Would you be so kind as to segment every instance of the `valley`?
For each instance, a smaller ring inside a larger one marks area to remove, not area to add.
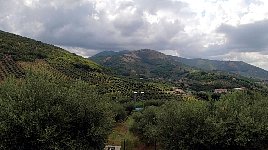
[[[87,59],[58,47],[0,30],[0,119],[0,149],[104,149],[105,145],[116,145],[128,149],[181,149],[267,149],[268,127],[267,99],[268,87],[264,81],[267,71],[258,68],[241,62],[220,62],[205,60],[188,60],[167,55],[153,50],[145,49],[133,51],[122,51],[118,52],[106,51],[100,53]],[[254,72],[259,75],[254,78],[256,74],[248,72]]]

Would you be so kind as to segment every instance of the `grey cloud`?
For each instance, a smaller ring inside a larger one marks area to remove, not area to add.
[[[25,6],[22,1],[10,0],[12,1],[1,1],[0,8],[9,13],[0,13],[0,18],[4,20],[0,24],[0,28],[12,32],[14,32],[53,44],[69,47],[80,47],[82,52],[88,49],[103,50],[112,50],[135,49],[147,48],[160,50],[171,49],[179,51],[180,54],[186,57],[202,57],[219,53],[223,47],[215,47],[214,51],[203,52],[203,35],[199,35],[192,37],[185,33],[184,29],[186,25],[183,21],[189,18],[189,15],[195,15],[190,12],[185,11],[188,6],[186,3],[170,0],[147,0],[125,1],[118,3],[117,6],[111,6],[110,11],[103,10],[97,11],[94,1],[76,0],[45,0],[33,1],[34,7]],[[158,11],[162,11],[166,10],[171,12],[179,17],[172,22],[168,21],[168,18],[162,18],[156,23],[152,24],[144,20],[143,13],[146,11],[153,15]],[[227,36],[230,35],[230,41],[235,37],[230,30],[237,30],[232,27],[222,26],[219,31],[224,32]],[[110,15],[115,15],[115,19],[111,20],[107,17]],[[128,12],[128,8],[135,8],[134,12]],[[13,17],[5,19],[8,15]],[[94,19],[95,14],[99,19]],[[229,47],[234,44],[230,42]],[[3,8],[9,8],[10,10]]]
[[[120,31],[121,35],[125,37],[133,35],[136,32],[143,27],[144,23],[143,18],[139,17],[141,16],[137,14],[130,14],[124,15],[126,14],[120,14],[113,22],[113,24],[116,30]]]
[[[199,55],[204,58],[220,58],[226,54],[233,53],[231,52],[236,52],[237,55],[240,51],[240,53],[249,52],[259,52],[260,54],[267,55],[268,53],[268,42],[267,44],[268,38],[268,20],[265,20],[256,22],[253,23],[240,25],[235,27],[236,26],[232,26],[224,24],[219,27],[216,31],[218,33],[224,34],[227,41],[223,44],[218,44],[212,45],[207,48],[201,53]]]
[[[242,25],[235,27],[228,25],[223,25],[218,28],[218,32],[221,33],[225,34],[226,38],[227,38],[227,42],[225,46],[226,49],[231,50],[248,52],[261,51],[267,51],[268,49],[268,42],[267,44],[268,38],[268,20],[263,20],[265,21],[261,21],[249,24]]]
[[[153,14],[160,10],[170,10],[176,12],[180,12],[183,8],[187,6],[185,3],[169,0],[149,0],[143,1],[139,0],[131,2],[124,1],[119,3],[119,7],[114,7],[113,12],[117,17],[113,20],[108,20],[109,12],[105,10],[97,11],[95,8],[95,4],[93,1],[75,0],[70,0],[66,1],[60,0],[46,0],[33,1],[34,7],[25,6],[22,1],[17,2],[12,0],[10,1],[1,1],[0,7],[7,8],[12,7],[12,11],[6,10],[8,13],[4,14],[0,14],[2,20],[0,24],[0,28],[4,30],[17,33],[22,35],[27,36],[53,44],[74,47],[81,47],[87,49],[98,49],[102,50],[107,49],[115,50],[148,48],[157,49],[176,49],[183,46],[185,39],[190,39],[183,33],[184,26],[178,19],[173,23],[170,22],[165,18],[160,19],[158,24],[151,24],[144,20],[143,13],[146,11]],[[130,7],[137,9],[134,13],[122,12]],[[181,16],[187,16],[188,12],[184,13],[177,13]],[[4,19],[8,15],[14,16],[10,19]],[[97,15],[98,20],[94,19],[93,15]],[[175,37],[180,36],[184,38]]]

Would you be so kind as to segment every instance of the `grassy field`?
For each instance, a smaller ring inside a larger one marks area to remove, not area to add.
[[[123,148],[124,142],[125,140],[126,150],[154,150],[154,147],[152,146],[147,146],[140,142],[139,138],[128,130],[133,123],[133,119],[130,115],[126,121],[121,123],[117,123],[115,127],[113,129],[112,133],[109,135],[107,145],[108,145],[122,146],[122,150]]]
[[[139,145],[139,141],[138,137],[134,135],[134,134],[129,131],[130,126],[132,125],[133,121],[132,117],[129,117],[125,122],[117,123],[116,125],[113,129],[112,133],[110,134],[108,138],[108,143],[106,144],[113,145],[122,145],[122,147],[125,140],[126,146],[128,148],[133,148]]]

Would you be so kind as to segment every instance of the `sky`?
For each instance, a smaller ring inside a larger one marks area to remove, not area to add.
[[[59,46],[65,49],[83,56],[88,57],[105,50],[112,50],[116,51],[125,50],[152,49],[171,55],[189,58],[204,58],[218,60],[230,60],[243,61],[262,68],[268,70],[268,0],[0,0],[0,30],[10,32]]]

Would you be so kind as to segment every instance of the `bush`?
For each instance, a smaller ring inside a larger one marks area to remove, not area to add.
[[[166,102],[163,100],[148,100],[144,102],[144,107],[153,106],[160,106],[164,104]]]
[[[177,149],[202,149],[204,148],[208,138],[211,131],[210,125],[205,122],[206,118],[209,114],[209,111],[207,107],[207,103],[203,101],[187,101],[183,102],[171,102],[165,105],[161,108],[157,118],[158,139],[158,143],[166,149],[174,150]]]
[[[175,150],[176,149],[264,149],[268,147],[268,110],[267,112],[268,104],[268,98],[257,93],[253,93],[237,92],[238,93],[233,93],[222,96],[219,101],[200,101],[196,100],[180,101],[181,102],[176,101],[168,102],[160,107],[148,108],[134,116],[133,132],[137,132],[143,140],[148,143],[152,142],[152,136],[157,137],[158,144],[159,144],[165,149]]]
[[[127,117],[127,112],[126,112],[124,107],[122,105],[115,103],[113,103],[113,109],[112,109],[115,114],[115,118],[114,118],[116,122],[120,122],[125,121],[125,120]]]
[[[81,82],[68,83],[49,79],[45,77],[39,77],[31,75],[24,81],[20,81],[12,79],[9,80],[0,85],[0,148],[3,149],[103,149],[105,141],[113,125],[113,116],[110,105],[102,97],[98,96],[88,84]]]
[[[208,101],[209,99],[209,94],[205,92],[197,92],[196,95],[197,98],[201,100],[205,100]]]
[[[211,144],[213,148],[236,149],[246,149],[244,148],[253,149],[262,149],[267,148],[268,134],[268,114],[267,110],[268,106],[268,98],[256,93],[248,94],[241,92],[237,92],[239,93],[234,93],[223,96],[219,101],[215,102],[215,109],[212,116],[211,114],[207,119],[210,124],[213,124],[215,129],[211,140]]]

